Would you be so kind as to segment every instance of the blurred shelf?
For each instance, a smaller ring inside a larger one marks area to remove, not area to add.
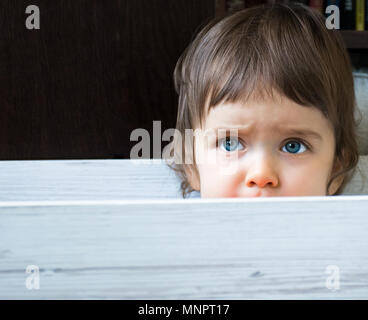
[[[348,49],[368,49],[368,31],[343,30],[338,31],[340,32],[345,42]],[[226,0],[214,0],[215,6],[215,16],[217,17],[226,15]]]
[[[340,32],[345,42],[348,49],[368,49],[368,31],[363,31],[345,30],[341,30],[338,32]]]

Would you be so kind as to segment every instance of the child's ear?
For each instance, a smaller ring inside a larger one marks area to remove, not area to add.
[[[340,187],[343,182],[344,178],[344,174],[341,174],[334,179],[330,186],[328,191],[328,195],[334,195]],[[342,170],[343,167],[340,160],[338,159],[336,159],[334,163],[334,166],[330,176],[334,175],[335,174],[339,171]]]
[[[192,188],[197,191],[200,191],[200,180],[198,176],[198,174],[195,169],[196,168],[188,167],[190,168],[186,168],[185,172],[189,183]]]

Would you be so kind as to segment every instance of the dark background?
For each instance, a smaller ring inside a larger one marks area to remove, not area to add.
[[[152,146],[152,129],[154,120],[161,120],[161,132],[176,125],[177,105],[178,97],[173,86],[173,71],[178,58],[199,30],[216,15],[222,15],[227,10],[228,2],[224,0],[0,0],[0,160],[79,159],[102,159],[129,158],[131,148],[138,142],[130,140],[130,133],[137,128],[144,128],[150,132]],[[356,68],[368,66],[368,33],[346,33],[347,40],[351,41],[349,53]],[[29,30],[25,28],[26,7],[32,4],[40,8],[40,30]]]
[[[174,128],[176,123],[177,97],[173,84],[172,75],[177,60],[200,26],[212,19],[215,13],[215,0],[31,0],[0,0],[0,160],[27,159],[88,159],[129,158],[130,148],[138,142],[130,141],[130,132],[137,128],[144,128],[151,132],[153,120],[162,120],[162,132],[168,128]],[[29,30],[25,28],[26,7],[32,4],[40,8],[40,30]]]

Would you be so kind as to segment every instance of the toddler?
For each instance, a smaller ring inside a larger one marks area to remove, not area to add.
[[[182,194],[184,198],[194,190],[200,191],[201,198],[293,196],[318,196],[339,194],[355,169],[358,159],[354,114],[355,106],[354,85],[350,60],[341,37],[336,30],[328,30],[325,25],[325,17],[301,3],[263,5],[246,9],[220,19],[215,19],[202,29],[178,60],[174,73],[175,88],[179,96],[176,131],[173,141],[169,144],[171,159],[169,165],[180,176]],[[192,129],[193,135],[185,134]]]

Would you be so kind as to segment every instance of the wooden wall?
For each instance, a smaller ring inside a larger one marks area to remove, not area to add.
[[[213,18],[215,11],[215,0],[62,0],[1,0],[0,7],[0,156],[0,160],[47,159],[89,159],[128,158],[132,146],[137,142],[130,142],[130,132],[136,128],[144,128],[152,132],[152,120],[162,120],[162,131],[176,126],[177,96],[174,89],[172,75],[177,59],[200,27]],[[41,30],[28,30],[25,26],[25,8],[31,4],[39,6],[41,14]]]

